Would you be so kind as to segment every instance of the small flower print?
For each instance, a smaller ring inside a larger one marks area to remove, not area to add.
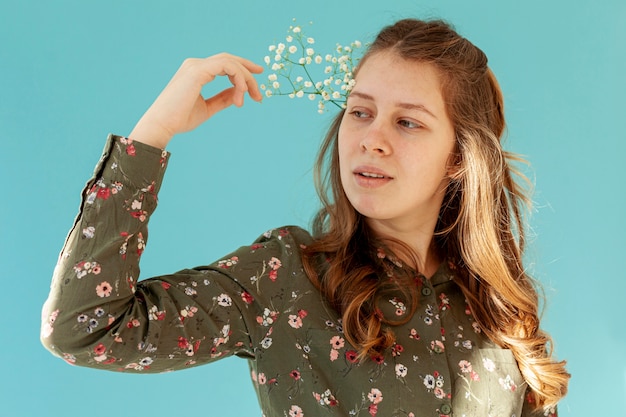
[[[383,399],[382,393],[380,390],[376,388],[372,388],[368,394],[368,400],[374,404],[379,404]]]
[[[358,360],[358,355],[356,351],[352,350],[348,350],[347,352],[346,350],[345,356],[348,362],[352,363],[356,363]]]
[[[232,305],[232,301],[231,297],[224,293],[221,293],[217,298],[217,304],[223,307],[228,307]]]
[[[218,261],[218,267],[226,269],[231,267],[237,264],[239,260],[237,256],[234,256],[228,259]]]
[[[273,270],[278,270],[282,265],[281,261],[277,258],[276,257],[272,257],[268,263],[268,266]]]
[[[264,373],[259,373],[258,376],[258,381],[259,385],[264,385],[267,381],[267,379]]]
[[[427,389],[430,390],[434,389],[435,387],[436,380],[434,376],[429,374],[425,376],[423,382]]]
[[[517,388],[517,386],[509,374],[508,376],[507,374],[506,378],[499,378],[499,382],[503,389],[508,391],[515,392]]]
[[[290,377],[297,381],[301,379],[301,373],[297,370],[292,370],[289,375],[290,375]]]
[[[472,372],[472,366],[470,362],[466,360],[461,360],[458,364],[462,373],[468,373]]]
[[[277,311],[272,311],[268,309],[270,308],[265,308],[263,314],[263,316],[257,316],[256,319],[257,323],[265,327],[271,326],[275,321],[279,314]]]
[[[289,417],[304,417],[304,415],[303,411],[300,407],[296,405],[292,405],[289,411]]]
[[[389,300],[390,303],[396,308],[395,313],[397,316],[401,316],[405,314],[407,309],[405,304],[401,301],[396,298],[394,298]]]
[[[95,227],[93,226],[89,226],[85,228],[82,231],[84,237],[90,239],[94,237],[95,235]]]
[[[260,345],[265,349],[268,349],[272,344],[272,340],[270,337],[266,337],[261,341]]]
[[[112,289],[111,285],[106,281],[102,281],[97,287],[96,285],[96,293],[99,297],[103,298],[108,297],[111,295]]]
[[[97,198],[105,200],[109,198],[111,194],[110,189],[108,188],[99,188],[97,191],[96,196]]]
[[[442,341],[438,340],[434,340],[436,341],[431,341],[431,350],[437,353],[441,353],[445,351],[445,347]]]
[[[344,344],[345,342],[343,338],[339,336],[333,336],[330,340],[330,342],[332,349],[340,349],[344,347]]]
[[[288,318],[288,322],[291,327],[295,329],[298,329],[302,327],[302,320],[299,316],[295,315],[289,315]]]
[[[101,343],[94,347],[94,353],[99,356],[104,354],[106,352],[106,348],[104,344]]]
[[[189,305],[180,311],[180,317],[184,319],[185,318],[190,317],[188,318],[193,317],[198,310],[199,309],[195,306],[189,306]]]
[[[483,358],[483,365],[486,370],[490,372],[492,372],[494,371],[496,367],[494,362],[492,359],[488,358]]]
[[[334,396],[331,392],[330,389],[328,389],[321,394],[313,392],[313,395],[316,400],[320,405],[327,406],[337,406],[338,402]]]
[[[392,355],[393,357],[397,357],[401,355],[401,354],[404,350],[404,348],[403,346],[399,344],[395,344],[392,348]]]
[[[408,368],[404,365],[399,363],[400,364],[396,364],[395,368],[396,376],[402,378],[406,377],[406,376],[408,372]]]
[[[254,297],[249,293],[245,291],[241,293],[241,297],[242,299],[246,304],[250,304],[254,301]]]
[[[338,359],[339,355],[339,354],[338,350],[332,349],[330,351],[329,358],[330,356],[330,361],[334,361]]]

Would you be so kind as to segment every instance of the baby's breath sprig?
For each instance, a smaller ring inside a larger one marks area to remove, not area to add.
[[[314,46],[315,42],[314,38],[305,36],[301,27],[292,25],[289,30],[284,42],[270,45],[268,49],[271,54],[264,58],[265,64],[273,71],[267,76],[268,83],[260,85],[267,97],[278,96],[287,96],[291,98],[302,98],[306,96],[313,101],[318,100],[318,113],[324,113],[327,103],[331,103],[340,108],[345,108],[347,97],[354,85],[353,71],[360,57],[358,51],[362,46],[361,42],[357,40],[346,46],[338,44],[332,53],[322,54],[315,51]]]

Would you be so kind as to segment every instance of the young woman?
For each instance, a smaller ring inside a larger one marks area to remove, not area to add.
[[[81,211],[62,251],[43,314],[42,341],[49,350],[73,364],[126,372],[160,372],[204,364],[232,354],[248,359],[263,413],[267,416],[368,415],[399,416],[505,416],[555,415],[555,404],[565,395],[569,377],[562,363],[551,359],[549,336],[539,329],[537,292],[522,263],[524,193],[515,180],[510,155],[501,148],[500,139],[505,126],[501,93],[484,53],[440,21],[403,20],[382,30],[358,66],[346,109],[337,116],[321,148],[317,164],[317,179],[323,207],[314,221],[313,235],[297,227],[280,227],[210,265],[138,281],[139,262],[169,154],[163,150],[175,134],[192,129],[229,105],[243,106],[245,93],[258,102],[262,97],[254,77],[262,68],[246,59],[226,54],[186,61],[128,137],[110,136],[103,156],[84,192]],[[202,87],[218,76],[227,76],[234,86],[206,100],[200,94]]]

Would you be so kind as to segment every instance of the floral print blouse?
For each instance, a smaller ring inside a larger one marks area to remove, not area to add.
[[[303,271],[300,252],[312,239],[306,231],[296,227],[282,227],[265,233],[249,246],[245,246],[211,264],[139,281],[139,259],[146,246],[148,221],[157,206],[157,195],[170,154],[124,137],[110,136],[93,177],[84,189],[81,210],[66,241],[55,270],[50,295],[43,309],[41,339],[48,350],[72,364],[113,371],[141,373],[170,371],[205,364],[233,354],[247,360],[264,417],[363,416],[415,417],[474,416],[513,417],[557,414],[553,411],[532,413],[526,386],[511,351],[499,348],[482,334],[456,284],[452,280],[454,270],[444,264],[431,279],[421,278],[421,292],[418,309],[406,324],[393,326],[397,341],[385,354],[358,362],[356,350],[344,337],[340,315],[330,307]],[[380,306],[382,312],[400,318],[409,311],[401,298],[391,297]]]

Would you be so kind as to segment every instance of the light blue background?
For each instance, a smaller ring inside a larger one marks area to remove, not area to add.
[[[225,416],[260,415],[244,360],[228,359],[214,365],[171,374],[151,376],[123,375],[71,367],[49,355],[38,342],[40,311],[60,246],[77,210],[79,192],[97,160],[108,132],[127,134],[185,57],[228,51],[261,61],[269,44],[282,39],[294,16],[302,23],[315,22],[306,32],[317,39],[316,48],[331,49],[336,42],[366,41],[384,25],[405,16],[444,18],[486,52],[504,90],[509,125],[508,148],[528,156],[537,182],[529,257],[532,272],[545,284],[548,303],[543,326],[555,336],[557,356],[567,359],[573,376],[569,396],[561,403],[561,416],[626,415],[625,234],[626,172],[624,123],[626,118],[626,2],[620,0],[501,1],[433,0],[275,2],[251,0],[208,1],[1,1],[0,6],[0,196],[1,345],[0,376],[0,416]],[[197,131],[179,137],[170,146],[173,155],[160,198],[160,207],[151,224],[151,238],[142,264],[144,277],[209,262],[254,238],[268,228],[288,223],[307,225],[316,204],[310,173],[314,152],[332,114],[318,116],[314,103],[275,98],[221,113]]]

